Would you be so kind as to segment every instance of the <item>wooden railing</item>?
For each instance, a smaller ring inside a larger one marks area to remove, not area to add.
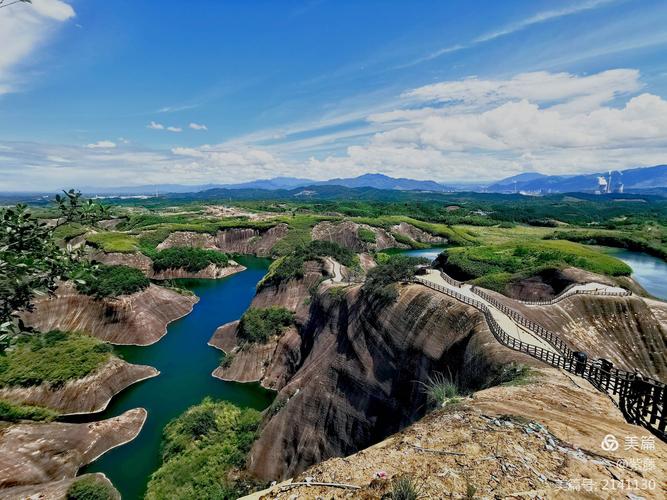
[[[474,286],[470,289],[474,293],[491,304],[496,308],[508,316],[518,324],[524,327],[550,344],[562,355],[567,358],[571,357],[573,350],[553,332],[546,329],[540,325],[528,319],[520,313],[499,301],[489,294]]]
[[[566,298],[577,295],[594,295],[598,296],[621,297],[631,296],[632,292],[628,290],[618,291],[618,292],[599,290],[593,290],[571,289],[574,287],[570,287],[554,297],[555,298],[545,301],[532,301],[515,299],[516,301],[526,305],[552,305]]]
[[[479,310],[483,314],[493,336],[502,344],[514,350],[528,354],[552,366],[557,367],[584,378],[599,390],[613,396],[618,396],[618,404],[628,421],[645,427],[660,439],[667,442],[667,416],[664,411],[667,404],[667,387],[662,382],[612,367],[608,361],[603,360],[593,361],[577,356],[579,354],[568,349],[570,355],[564,356],[524,342],[508,334],[497,322],[486,304],[441,285],[416,276],[415,281],[432,289],[439,291]],[[488,301],[484,295],[491,297],[478,289],[476,293]]]

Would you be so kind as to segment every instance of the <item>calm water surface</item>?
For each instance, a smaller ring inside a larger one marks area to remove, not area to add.
[[[667,301],[667,263],[661,259],[645,253],[623,249],[613,248],[608,248],[607,252],[618,258],[630,266],[633,270],[632,277],[650,293],[656,297]]]
[[[269,260],[245,257],[236,259],[247,267],[246,271],[218,280],[179,280],[180,285],[191,290],[200,298],[192,313],[170,324],[167,333],[159,342],[147,347],[120,346],[115,349],[128,362],[154,366],[160,371],[160,375],[132,386],[114,398],[105,411],[92,417],[76,417],[80,421],[89,421],[116,416],[129,409],[143,407],[148,411],[148,417],[142,430],[135,440],[112,450],[80,472],[104,472],[126,500],[142,498],[150,476],[160,465],[159,454],[162,430],[169,421],[207,396],[228,400],[236,404],[262,410],[270,404],[274,395],[255,384],[241,384],[225,382],[212,378],[211,373],[219,363],[222,353],[206,344],[218,326],[239,318],[248,307],[255,293],[255,286],[267,271]]]
[[[409,256],[416,257],[421,257],[426,258],[432,261],[446,248],[444,247],[433,247],[431,248],[421,249],[399,250],[398,253]]]

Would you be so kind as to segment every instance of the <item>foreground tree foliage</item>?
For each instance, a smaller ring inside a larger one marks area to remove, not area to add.
[[[52,293],[56,288],[58,280],[64,275],[70,264],[68,256],[56,246],[51,236],[51,229],[33,217],[25,205],[17,205],[16,207],[3,210],[0,216],[2,226],[0,233],[0,345],[4,348],[9,344],[11,336],[24,328],[15,315],[18,311],[31,310],[33,297],[37,294]]]
[[[29,331],[18,318],[18,313],[32,309],[34,296],[53,293],[60,279],[79,279],[84,270],[88,265],[80,260],[78,253],[58,248],[52,233],[58,226],[77,221],[91,221],[109,213],[107,208],[92,202],[83,202],[79,192],[68,191],[65,198],[56,199],[61,216],[55,226],[51,227],[34,217],[26,205],[20,204],[0,211],[0,352],[7,348],[19,333]]]
[[[249,492],[255,485],[243,479],[242,469],[251,446],[255,439],[261,416],[260,412],[246,408],[239,408],[228,402],[215,401],[207,397],[202,403],[189,409],[183,414],[169,423],[164,430],[162,450],[162,465],[151,477],[145,499],[152,500],[175,498],[186,500],[235,499]]]

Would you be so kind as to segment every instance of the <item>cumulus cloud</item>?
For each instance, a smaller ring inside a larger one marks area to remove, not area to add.
[[[40,46],[46,43],[63,22],[75,16],[73,8],[65,2],[58,0],[33,0],[31,4],[25,3],[20,3],[4,8],[0,17],[0,72],[0,94],[13,91],[23,79],[15,70],[18,65],[25,63],[31,54]]]
[[[192,122],[189,124],[189,128],[195,130],[202,131],[206,131],[208,130],[207,126],[203,124],[199,124]]]
[[[617,69],[586,76],[563,73],[538,72],[521,74],[507,80],[488,80],[477,78],[441,82],[407,91],[402,96],[404,102],[393,110],[370,115],[367,120],[381,128],[366,145],[348,147],[343,155],[309,160],[316,169],[358,172],[369,167],[386,172],[402,173],[440,180],[491,179],[528,170],[540,170],[544,172],[570,173],[660,163],[667,152],[667,100],[647,92],[636,95],[643,87],[637,70]]]
[[[107,149],[116,148],[117,144],[113,142],[108,140],[100,140],[100,141],[86,145],[87,149]]]
[[[182,132],[183,129],[181,127],[173,126],[165,126],[164,124],[153,121],[151,121],[147,126],[147,128],[155,130],[165,130],[171,132]]]
[[[142,184],[169,181],[183,184],[236,182],[284,175],[322,179],[380,171],[389,175],[444,181],[488,181],[528,171],[563,174],[619,169],[663,163],[667,153],[667,100],[645,91],[638,72],[631,69],[617,69],[584,76],[561,73],[538,72],[521,74],[505,79],[472,78],[440,82],[406,91],[390,105],[384,103],[380,112],[365,114],[365,120],[356,115],[345,122],[337,122],[335,129],[324,127],[320,121],[299,129],[299,133],[278,134],[269,130],[220,144],[157,150],[121,143],[114,150],[104,147],[105,140],[81,148],[0,142],[0,166],[4,182],[14,183],[16,189],[45,184],[60,185]],[[149,128],[168,130],[164,124],[151,122]]]

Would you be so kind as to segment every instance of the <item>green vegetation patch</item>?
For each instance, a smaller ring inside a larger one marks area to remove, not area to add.
[[[155,256],[153,260],[153,269],[157,272],[169,269],[184,269],[191,272],[197,272],[212,264],[223,267],[228,265],[229,261],[229,257],[224,253],[215,250],[211,250],[192,247],[175,247],[159,251]]]
[[[57,227],[53,232],[53,237],[58,240],[68,241],[78,236],[85,234],[89,229],[88,227],[76,222],[72,222]]]
[[[273,306],[266,308],[249,308],[242,316],[239,324],[238,337],[244,341],[254,343],[264,343],[275,335],[280,335],[286,328],[294,323],[294,313],[282,307]]]
[[[261,416],[260,412],[250,409],[237,407],[230,403],[207,398],[200,404],[192,407],[165,426],[162,448],[162,466],[151,476],[145,499],[150,500],[173,498],[185,500],[224,499],[235,499],[250,492],[253,486],[240,473],[252,444],[255,439]]]
[[[138,247],[138,241],[135,236],[121,232],[111,231],[109,232],[102,232],[91,234],[86,237],[87,242],[94,247],[109,253],[115,252],[124,253],[131,253],[137,251]]]
[[[543,270],[573,266],[593,272],[613,276],[631,275],[631,268],[618,259],[582,245],[562,240],[534,240],[536,241],[512,242],[503,244],[461,248],[451,248],[444,251],[439,260],[446,270],[458,279],[474,280],[475,284],[502,292],[507,284],[514,281],[539,274]]]
[[[51,421],[56,418],[58,414],[52,410],[46,408],[26,405],[16,405],[8,401],[0,399],[0,421],[11,422],[18,422],[22,420],[41,421]]]
[[[378,265],[369,271],[365,282],[362,288],[363,293],[372,300],[378,301],[383,304],[388,304],[394,302],[398,297],[398,291],[395,285],[399,282],[406,282],[413,279],[418,265],[428,263],[427,259],[400,255],[389,255],[382,258]]]
[[[594,245],[601,245],[613,247],[626,248],[630,250],[644,252],[667,261],[667,249],[664,245],[667,241],[667,235],[663,237],[662,234],[655,235],[654,241],[650,241],[635,234],[630,234],[619,231],[579,231],[556,231],[551,235],[544,237],[551,239],[558,239]],[[644,231],[644,235],[651,234],[647,231]],[[653,231],[658,233],[661,231]]]
[[[290,227],[287,235],[275,244],[272,251],[275,255],[281,256],[285,256],[289,255],[296,250],[306,247],[312,241],[312,228],[320,222],[335,220],[335,217],[305,214],[296,214],[291,216],[281,216],[271,219],[277,223],[285,223]]]
[[[432,235],[441,237],[446,239],[450,244],[463,246],[477,244],[476,239],[465,231],[456,227],[440,223],[427,222],[406,216],[384,215],[376,217],[355,217],[350,219],[356,223],[365,224],[376,227],[381,227],[389,231],[394,226],[404,222],[412,225],[419,229]]]
[[[79,379],[91,373],[110,358],[112,350],[111,346],[92,337],[78,334],[53,331],[52,332],[20,337],[17,344],[0,355],[0,387],[17,386],[27,387],[39,385],[45,383],[55,387],[61,386],[70,380]]]
[[[140,270],[126,266],[120,265],[104,265],[102,264],[89,271],[83,276],[83,280],[76,282],[76,287],[79,292],[96,298],[113,297],[135,293],[144,289],[150,285],[150,281]]]
[[[367,243],[375,243],[376,241],[376,236],[374,232],[364,227],[359,227],[357,234],[360,240]]]
[[[66,500],[111,500],[115,498],[115,491],[110,485],[99,478],[95,476],[88,476],[77,480],[71,484],[67,492]]]
[[[303,277],[305,272],[304,263],[307,261],[317,260],[323,257],[331,257],[343,265],[349,267],[358,267],[358,258],[354,252],[335,243],[327,241],[316,240],[310,242],[304,246],[297,248],[294,252],[289,255],[281,257],[272,263],[266,276],[259,285],[260,288],[271,284],[276,285],[291,279],[298,279]]]

